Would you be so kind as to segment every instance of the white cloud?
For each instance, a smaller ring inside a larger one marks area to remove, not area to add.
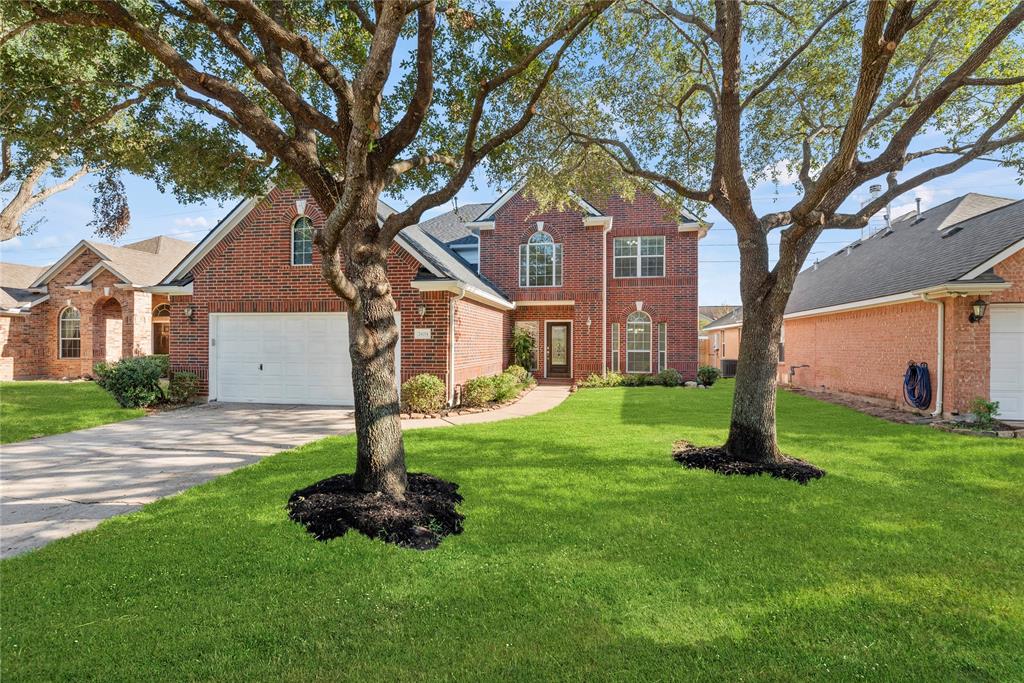
[[[208,228],[210,224],[209,220],[203,216],[197,217],[187,217],[175,219],[174,223],[176,227],[187,228]]]
[[[30,244],[30,249],[41,249],[54,248],[62,246],[62,240],[60,237],[53,235],[49,235],[32,240]]]

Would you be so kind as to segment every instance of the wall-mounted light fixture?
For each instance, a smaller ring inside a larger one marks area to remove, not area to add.
[[[424,317],[427,310],[427,307],[423,304],[419,304],[417,307],[418,315],[422,318]]]
[[[589,315],[586,321],[586,325],[588,329],[588,333],[591,327],[592,323],[591,317],[590,319]]]
[[[184,306],[183,311],[184,315],[190,320],[194,320],[195,308],[191,304]]]
[[[969,323],[977,323],[983,319],[988,303],[979,298],[972,305],[972,312],[969,317]]]

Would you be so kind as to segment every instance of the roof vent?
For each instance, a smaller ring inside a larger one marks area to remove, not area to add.
[[[949,237],[958,233],[963,229],[960,225],[952,228],[940,236],[943,239]]]
[[[879,239],[882,239],[894,233],[894,232],[895,231],[890,228],[885,228],[879,235]]]

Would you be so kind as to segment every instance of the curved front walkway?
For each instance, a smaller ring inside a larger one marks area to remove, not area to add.
[[[161,497],[174,494],[275,453],[332,435],[354,432],[353,412],[346,408],[212,403],[88,429],[0,446],[0,557],[7,557],[96,526],[103,519],[135,510]],[[568,396],[568,386],[540,386],[512,405],[494,411],[437,419],[403,421],[405,429],[488,422],[540,413],[559,404]]]

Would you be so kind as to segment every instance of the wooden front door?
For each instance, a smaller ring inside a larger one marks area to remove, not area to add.
[[[571,322],[549,322],[546,326],[546,347],[547,377],[569,377],[571,365]]]

